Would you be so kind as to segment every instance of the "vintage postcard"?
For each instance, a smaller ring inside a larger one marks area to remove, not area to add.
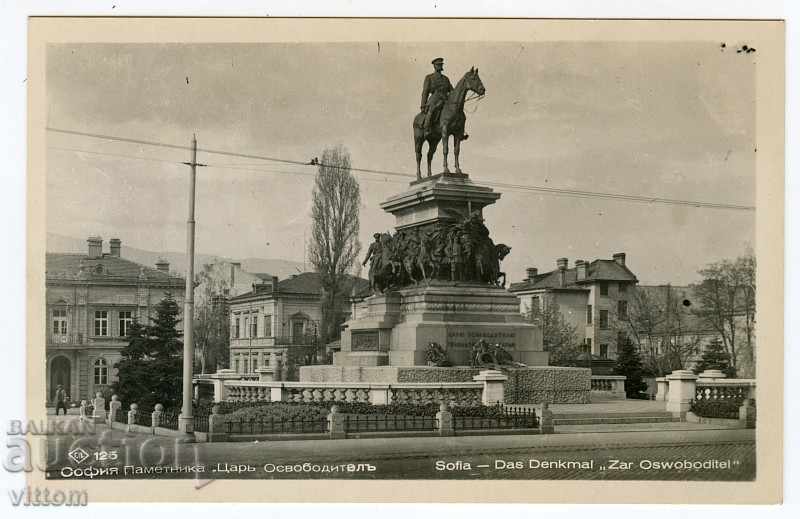
[[[774,503],[782,500],[784,27],[781,21],[32,18],[29,25],[28,416],[8,428],[27,449],[30,487],[19,499],[230,502],[319,501]]]

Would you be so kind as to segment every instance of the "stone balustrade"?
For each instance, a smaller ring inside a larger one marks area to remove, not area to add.
[[[603,398],[626,399],[625,387],[624,385],[627,377],[618,375],[591,375],[591,396]]]
[[[260,402],[277,401],[301,403],[344,402],[360,402],[381,405],[397,403],[423,404],[444,402],[454,406],[469,406],[481,404],[485,384],[481,381],[433,384],[425,383],[397,383],[393,384],[309,382],[277,382],[226,380],[224,384],[226,399],[233,402]]]
[[[715,379],[711,380],[700,378],[695,382],[695,400],[700,401],[730,401],[741,402],[747,399],[755,399],[756,382],[752,379]]]

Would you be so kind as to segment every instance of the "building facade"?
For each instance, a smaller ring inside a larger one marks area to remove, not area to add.
[[[62,385],[73,402],[91,398],[97,391],[102,391],[116,381],[115,365],[121,358],[120,352],[127,344],[127,331],[133,322],[149,323],[149,318],[155,314],[155,306],[170,292],[182,309],[184,298],[185,280],[169,271],[169,263],[161,260],[152,268],[124,259],[121,254],[121,240],[111,238],[109,252],[103,253],[103,239],[90,236],[86,253],[46,253],[46,313],[47,317],[46,370],[46,391],[48,402],[52,402],[56,387]]]
[[[283,361],[288,349],[292,347],[319,347],[320,326],[322,321],[322,286],[319,273],[307,272],[280,281],[274,276],[269,282],[263,281],[253,285],[251,291],[229,299],[231,339],[230,344],[230,368],[241,374],[254,374],[259,367],[268,366],[272,355]],[[365,280],[354,278],[349,282],[362,286],[369,283]],[[348,309],[347,303],[344,297],[339,308]],[[351,286],[342,291],[349,295]]]
[[[626,266],[626,253],[613,254],[613,260],[597,259],[591,262],[576,260],[573,268],[569,268],[567,257],[556,260],[556,269],[540,274],[537,268],[528,268],[526,279],[520,282],[511,284],[509,290],[520,299],[520,312],[527,315],[543,310],[548,304],[557,304],[564,320],[575,328],[579,340],[587,352],[602,359],[615,359],[624,328],[620,323],[626,320],[633,293],[638,282],[633,272]]]

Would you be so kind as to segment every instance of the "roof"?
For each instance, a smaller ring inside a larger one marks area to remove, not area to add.
[[[316,272],[306,272],[300,274],[294,275],[278,282],[278,292],[282,294],[322,295],[322,288],[321,275]],[[364,286],[369,287],[368,280],[348,275],[342,291],[342,295],[349,295],[355,285],[357,291],[362,291]],[[231,298],[231,302],[248,299],[254,296],[263,296],[272,297],[271,291],[264,292],[250,291]]]
[[[249,274],[262,280],[263,281],[271,281],[273,277],[273,275],[269,273],[256,273],[246,272]]]
[[[98,258],[89,258],[87,254],[75,253],[46,253],[46,280],[68,280],[117,281],[137,283],[143,280],[153,283],[166,283],[184,286],[184,279],[177,275],[165,272],[116,256],[105,254]]]
[[[614,260],[597,259],[589,264],[586,278],[578,281],[576,268],[568,268],[565,272],[565,282],[563,286],[560,279],[561,275],[559,269],[537,275],[533,280],[527,279],[521,282],[511,283],[509,292],[517,292],[525,290],[548,289],[585,289],[583,285],[601,281],[617,281],[638,282],[636,276],[625,266],[618,263]]]

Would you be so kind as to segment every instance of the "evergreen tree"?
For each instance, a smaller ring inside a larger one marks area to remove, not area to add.
[[[115,365],[118,371],[118,379],[113,386],[114,391],[125,405],[136,403],[143,409],[150,408],[161,402],[166,408],[175,408],[180,405],[182,394],[182,347],[181,334],[176,328],[179,321],[179,307],[171,294],[167,293],[155,308],[156,315],[147,326],[134,322],[129,332],[127,346],[122,351],[122,360]]]
[[[638,351],[632,341],[628,340],[624,340],[619,343],[620,348],[618,354],[615,369],[615,374],[626,376],[625,385],[626,398],[642,398],[642,392],[647,389],[647,385],[643,378],[643,368],[641,359]]]
[[[724,345],[720,339],[715,338],[707,345],[703,352],[701,359],[696,365],[694,369],[695,373],[700,373],[706,370],[716,369],[722,371],[727,377],[736,378],[736,370],[731,363],[730,356],[726,350]]]

